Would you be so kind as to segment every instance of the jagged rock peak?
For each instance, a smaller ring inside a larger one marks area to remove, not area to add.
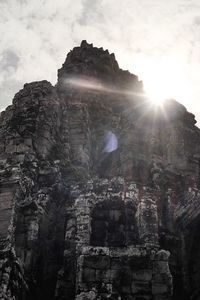
[[[0,117],[0,127],[8,119],[12,117],[10,116],[17,115],[21,110],[22,112],[26,111],[31,105],[34,109],[43,101],[42,99],[46,97],[53,99],[57,97],[54,97],[54,89],[50,82],[49,83],[46,79],[41,81],[37,81],[29,83],[25,83],[22,89],[17,92],[14,97],[12,105],[8,106],[5,111],[1,112]]]
[[[13,103],[14,103],[19,99],[28,95],[37,96],[37,97],[41,94],[46,94],[46,95],[52,92],[53,85],[52,87],[51,83],[46,80],[40,80],[42,81],[37,81],[29,83],[25,83],[22,89],[14,96]]]
[[[62,89],[63,85],[63,81],[67,78],[79,76],[85,76],[95,78],[104,82],[115,85],[120,83],[120,86],[125,87],[134,85],[138,84],[139,88],[142,89],[142,83],[139,81],[137,76],[132,74],[128,71],[121,70],[117,62],[113,53],[110,54],[108,50],[104,50],[101,46],[101,48],[94,47],[93,44],[88,44],[86,40],[82,40],[80,47],[76,47],[71,50],[68,54],[65,61],[62,66],[62,68],[58,70],[58,87]]]
[[[103,71],[116,72],[119,71],[119,67],[114,54],[109,54],[109,50],[104,50],[101,46],[101,48],[94,47],[93,44],[89,44],[85,39],[81,43],[80,47],[74,47],[68,54],[63,66],[70,72],[70,67],[73,65],[84,64],[85,66],[86,64],[89,69],[94,68],[95,70],[95,68],[99,69],[100,67],[100,63],[103,63],[101,71],[102,71],[106,64],[107,65],[107,69]]]

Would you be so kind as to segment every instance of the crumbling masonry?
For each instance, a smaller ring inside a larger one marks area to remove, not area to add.
[[[200,189],[200,131],[196,126],[194,116],[186,110],[184,106],[173,100],[168,100],[164,105],[164,113],[151,105],[144,95],[142,84],[136,76],[120,69],[114,55],[83,41],[80,46],[73,49],[68,55],[62,67],[58,72],[58,82],[54,88],[48,81],[28,83],[14,96],[13,103],[0,115],[0,299],[31,300],[49,299],[66,300],[93,300],[97,299],[136,300],[175,300],[200,299]]]

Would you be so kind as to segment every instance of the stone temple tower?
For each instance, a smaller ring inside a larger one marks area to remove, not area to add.
[[[155,109],[144,94],[142,83],[135,75],[120,69],[114,55],[83,40],[80,47],[75,47],[68,55],[58,74],[58,82],[54,87],[47,81],[28,83],[15,96],[12,104],[0,115],[0,299],[31,300],[50,299],[63,300],[101,300],[105,299],[128,300],[157,300],[200,299],[200,239],[198,235],[200,224],[200,131],[196,126],[194,116],[186,110],[184,106],[172,99],[165,102],[163,110]]]

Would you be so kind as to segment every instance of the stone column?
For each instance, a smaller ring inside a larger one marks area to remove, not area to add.
[[[161,250],[159,250],[155,255],[153,263],[153,272],[152,285],[152,289],[153,299],[156,300],[170,300],[172,295],[172,276],[170,272],[168,261],[168,259],[170,255],[169,251]]]
[[[137,216],[138,220],[139,234],[140,239],[143,244],[147,244],[158,245],[158,218],[156,201],[155,197],[152,193],[152,192],[148,191],[146,187],[142,187],[139,192],[138,196],[140,201],[138,207]]]

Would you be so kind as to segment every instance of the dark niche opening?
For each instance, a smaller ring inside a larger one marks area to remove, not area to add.
[[[131,202],[126,203],[120,199],[114,199],[112,200],[108,200],[98,203],[94,208],[91,215],[91,235],[90,244],[94,246],[118,247],[122,247],[135,244],[138,242],[138,229],[135,216],[136,209],[134,204]]]
[[[193,227],[191,226],[190,230],[188,232],[188,236],[186,242],[186,257],[188,268],[188,279],[187,277],[188,283],[188,287],[189,291],[190,299],[199,300],[200,298],[200,246],[200,238],[199,234],[200,228],[200,223]]]
[[[200,189],[200,159],[198,159],[198,175],[197,179],[198,177],[197,184],[198,189]]]
[[[36,218],[36,211],[31,206],[25,207],[17,212],[15,227],[15,238],[16,254],[22,262],[24,266],[24,277],[28,288],[24,296],[18,300],[37,300],[44,299],[53,300],[57,283],[58,273],[63,263],[64,240],[65,226],[65,211],[64,207],[65,203],[57,190],[55,188],[55,195],[52,193],[52,202],[48,204],[44,215],[40,217],[39,222],[34,222],[31,228],[31,221],[33,222]],[[38,224],[39,230],[36,238],[28,239],[29,229],[30,231],[34,224]]]

